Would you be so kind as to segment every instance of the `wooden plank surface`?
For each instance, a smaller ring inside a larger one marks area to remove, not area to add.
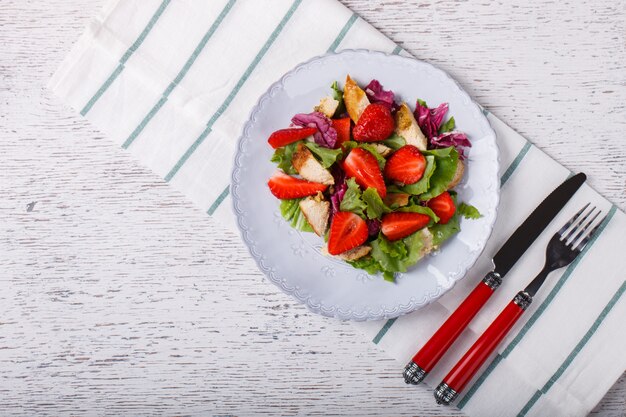
[[[428,389],[404,386],[397,364],[355,332],[351,325],[312,315],[267,283],[249,258],[238,236],[221,228],[156,176],[141,166],[46,90],[47,80],[102,4],[102,0],[0,1],[0,286],[0,414],[44,415],[79,414],[332,415],[396,415],[447,416],[464,414],[435,405]],[[453,2],[344,0],[345,4],[412,53],[449,71],[478,101],[570,169],[587,172],[591,185],[622,209],[626,208],[626,39],[624,3],[607,0],[564,2],[541,1]],[[625,416],[626,376],[622,376],[592,414],[599,416]]]

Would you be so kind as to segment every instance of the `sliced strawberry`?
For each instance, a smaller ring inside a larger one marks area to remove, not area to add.
[[[394,241],[408,236],[426,226],[430,222],[430,217],[424,214],[408,212],[394,212],[385,215],[382,219],[382,232],[389,240]]]
[[[345,172],[348,177],[354,177],[357,183],[365,189],[372,187],[376,189],[381,198],[386,197],[386,188],[383,177],[376,159],[370,152],[361,148],[354,148],[345,159],[343,166]]]
[[[319,192],[325,191],[328,185],[308,181],[290,176],[282,172],[278,171],[268,180],[268,185],[272,194],[279,199],[288,199],[299,198],[317,194]]]
[[[272,133],[268,139],[268,143],[275,149],[303,139],[308,137],[314,134],[318,130],[315,128],[306,127],[302,128],[290,128],[278,130]]]
[[[405,145],[392,154],[392,155],[387,161],[384,172],[385,178],[403,184],[413,184],[419,181],[423,176],[426,165],[426,160],[417,147],[410,145]]]
[[[351,119],[348,117],[344,118],[331,120],[333,128],[337,131],[337,143],[335,147],[338,148],[345,142],[350,141],[351,137],[350,135],[351,127]]]
[[[328,252],[332,255],[337,255],[361,245],[367,240],[368,234],[368,230],[366,222],[359,215],[349,212],[337,212],[333,217],[330,229],[328,243]]]
[[[388,107],[380,104],[371,104],[367,106],[358,120],[358,122],[353,130],[354,140],[366,142],[380,141],[389,137],[393,132],[395,128],[395,122]]]
[[[447,191],[431,199],[427,203],[427,205],[440,219],[439,223],[446,224],[452,218],[456,211],[453,199]]]

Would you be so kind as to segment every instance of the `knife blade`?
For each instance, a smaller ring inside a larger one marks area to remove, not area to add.
[[[508,273],[515,263],[526,251],[577,191],[586,179],[585,173],[579,173],[566,180],[546,197],[514,232],[498,251],[493,258],[494,267],[448,318],[405,367],[403,374],[406,384],[419,384],[434,367],[448,349],[500,285],[503,277]]]
[[[556,216],[574,194],[586,180],[586,175],[582,172],[569,178],[560,185],[542,201],[501,247],[493,258],[494,266],[494,271],[498,273],[501,277],[505,276],[517,261]]]

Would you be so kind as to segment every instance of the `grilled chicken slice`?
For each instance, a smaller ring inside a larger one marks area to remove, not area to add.
[[[332,118],[336,111],[339,105],[339,101],[329,96],[328,96],[321,99],[319,104],[314,108],[314,111],[320,112],[329,118]]]
[[[392,152],[394,151],[390,148],[383,144],[379,143],[372,143],[372,145],[381,156],[386,157]]]
[[[370,103],[364,90],[360,88],[356,82],[347,75],[343,95],[345,105],[350,118],[356,123],[365,109]]]
[[[422,132],[412,112],[405,102],[403,102],[398,109],[395,115],[395,120],[396,124],[395,133],[403,137],[408,145],[412,145],[423,151],[427,149],[427,139]]]
[[[321,193],[316,196],[310,196],[300,201],[299,206],[302,213],[317,235],[322,236],[326,233],[330,212],[330,202],[324,200]]]
[[[315,158],[312,153],[304,144],[299,143],[292,157],[292,165],[301,176],[305,179],[314,182],[330,185],[334,184],[334,180],[329,171],[324,168]]]
[[[338,255],[333,255],[335,256],[329,254],[326,247],[323,248],[322,251],[325,255],[330,256],[346,261],[354,261],[363,257],[367,255],[371,252],[371,246],[367,245],[362,245],[342,253]]]

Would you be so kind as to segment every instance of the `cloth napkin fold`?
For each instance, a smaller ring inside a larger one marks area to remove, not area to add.
[[[336,0],[303,0],[179,2],[167,0],[110,1],[87,28],[52,78],[48,87],[124,148],[182,192],[223,225],[235,228],[230,209],[229,180],[236,140],[253,104],[272,82],[300,62],[320,54],[346,49],[363,48],[411,56]],[[548,239],[567,218],[589,200],[610,216],[607,223],[574,263],[550,277],[527,312],[505,340],[494,359],[486,364],[455,405],[471,416],[581,416],[589,413],[626,368],[626,329],[621,320],[626,314],[626,287],[622,237],[626,229],[626,215],[585,185],[505,278],[501,288],[425,382],[434,387],[507,302],[540,268]],[[490,258],[514,229],[553,188],[572,174],[485,110],[497,134],[501,155],[501,193],[500,216],[484,253],[465,279],[438,301],[412,314],[386,321],[354,324],[373,342],[399,361],[398,379],[403,366],[490,268]]]

